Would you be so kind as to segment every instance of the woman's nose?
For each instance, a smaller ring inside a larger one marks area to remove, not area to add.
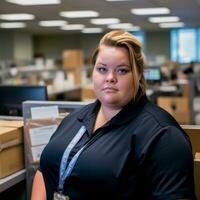
[[[114,71],[110,71],[107,75],[106,78],[106,82],[109,82],[113,83],[117,82],[117,78],[115,72]]]

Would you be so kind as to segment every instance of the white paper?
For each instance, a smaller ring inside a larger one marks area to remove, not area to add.
[[[30,128],[29,131],[31,146],[42,145],[42,144],[46,144],[48,143],[50,138],[55,131],[57,129],[58,125],[50,125],[46,126],[43,126],[35,128]]]
[[[58,106],[44,106],[42,107],[32,107],[31,110],[31,115],[32,119],[37,119],[52,118],[56,118],[60,115],[59,114]]]
[[[32,147],[31,150],[33,161],[34,162],[38,162],[40,160],[41,154],[46,145],[42,145],[40,146]]]

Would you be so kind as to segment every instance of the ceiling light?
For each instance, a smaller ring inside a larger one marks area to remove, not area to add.
[[[120,2],[125,1],[135,1],[133,0],[107,0],[105,1],[112,2],[119,2],[122,1]]]
[[[108,28],[113,29],[123,29],[129,31],[139,31],[140,29],[140,27],[138,26],[134,26],[130,23],[120,23],[118,24],[114,24],[108,25]]]
[[[113,29],[128,29],[133,28],[133,25],[130,23],[119,23],[117,24],[112,24],[108,25],[108,28]]]
[[[11,22],[9,23],[1,23],[0,26],[2,28],[10,29],[15,28],[23,28],[27,25],[25,23],[21,22],[12,22],[14,23]]]
[[[64,30],[82,30],[85,26],[82,24],[70,24],[68,25],[62,26],[61,29]]]
[[[89,10],[84,10],[80,11],[66,11],[60,12],[60,16],[70,18],[81,18],[94,17],[98,17],[99,15],[99,13],[95,11]]]
[[[168,8],[164,7],[159,7],[155,8],[145,8],[131,9],[131,13],[137,15],[150,15],[165,14],[169,14],[170,12],[170,10]]]
[[[103,29],[101,28],[85,28],[80,32],[85,33],[102,33],[103,31]]]
[[[39,5],[43,5],[56,4],[60,4],[60,0],[6,0],[7,2],[16,4],[24,6]]]
[[[140,31],[142,29],[138,26],[134,26],[131,28],[126,30],[129,31]]]
[[[120,20],[116,18],[100,18],[96,19],[91,19],[90,21],[92,24],[99,25],[113,24],[121,22],[120,21]]]
[[[184,23],[182,22],[178,22],[176,23],[163,23],[159,24],[159,27],[162,28],[179,28],[184,27]]]
[[[48,20],[46,21],[40,21],[39,24],[40,26],[49,27],[62,26],[66,24],[68,22],[61,20]]]
[[[23,13],[20,13],[16,14],[2,14],[0,15],[0,19],[5,20],[11,21],[22,20],[31,20],[35,18],[34,15],[30,14]]]
[[[150,17],[148,20],[153,23],[157,23],[168,22],[178,22],[180,20],[179,17],[173,16],[169,16],[165,17]]]

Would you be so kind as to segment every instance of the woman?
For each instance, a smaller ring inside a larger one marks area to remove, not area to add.
[[[131,200],[165,199],[169,200],[180,199],[195,199],[193,173],[193,162],[191,146],[188,138],[175,120],[166,112],[149,101],[145,95],[145,82],[143,74],[144,68],[144,60],[140,42],[132,35],[126,32],[120,31],[113,31],[108,33],[102,38],[98,47],[96,50],[92,59],[94,66],[92,77],[94,90],[98,99],[93,103],[88,105],[83,108],[72,113],[65,118],[42,153],[39,170],[37,171],[33,185],[32,200],[57,199],[86,200],[110,199]]]

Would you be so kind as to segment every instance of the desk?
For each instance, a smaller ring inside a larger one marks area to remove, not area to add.
[[[0,193],[11,187],[15,185],[23,180],[25,180],[26,174],[26,170],[24,169],[22,170],[21,170],[15,173],[11,174],[11,175],[4,178],[0,179]]]

